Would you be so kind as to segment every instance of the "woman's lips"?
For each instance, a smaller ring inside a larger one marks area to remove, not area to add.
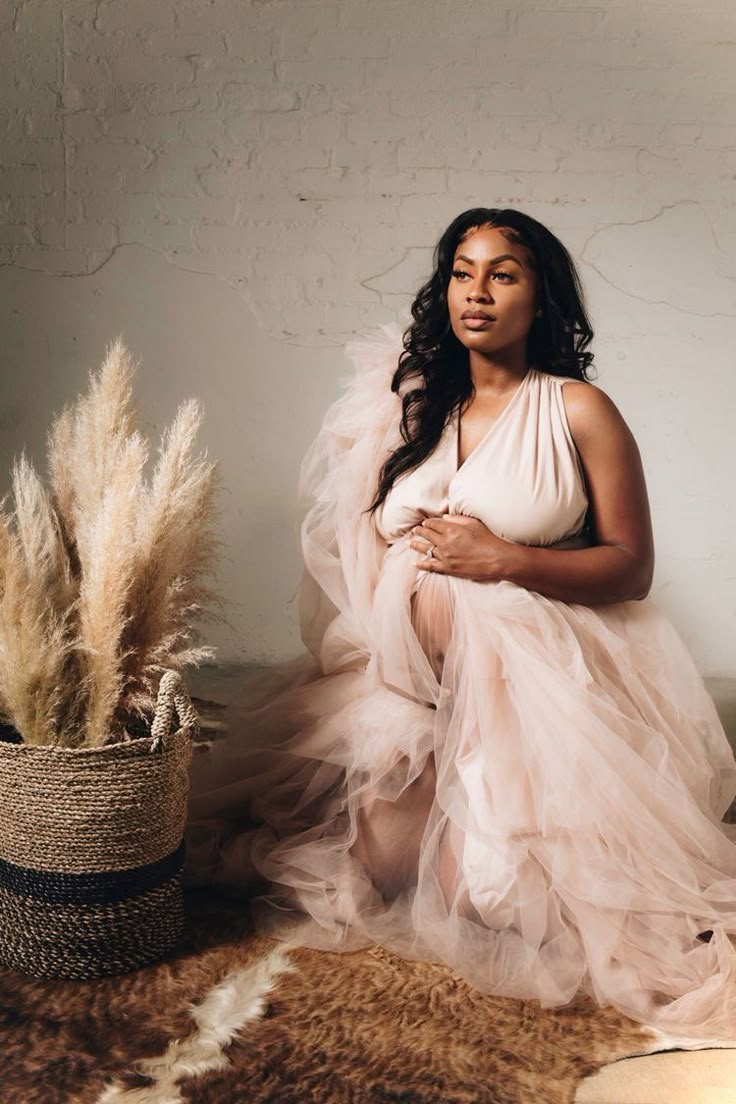
[[[469,317],[462,319],[463,323],[467,328],[475,330],[483,329],[494,323],[495,320],[488,318],[486,319]]]

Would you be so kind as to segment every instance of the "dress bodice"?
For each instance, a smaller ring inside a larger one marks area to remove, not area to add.
[[[388,543],[393,543],[428,516],[437,516],[448,512],[476,517],[494,533],[507,540],[530,545],[552,545],[578,536],[583,530],[589,502],[580,459],[569,428],[562,395],[563,384],[573,377],[557,377],[531,367],[514,394],[468,458],[458,467],[458,411],[449,416],[441,438],[434,450],[420,465],[400,477],[373,516],[377,530]]]

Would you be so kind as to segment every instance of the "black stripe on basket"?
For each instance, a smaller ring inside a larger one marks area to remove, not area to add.
[[[127,870],[78,873],[55,872],[34,870],[0,860],[0,886],[19,896],[35,898],[49,903],[68,904],[96,904],[124,900],[157,887],[179,873],[184,863],[185,844],[183,840],[175,851],[155,862]]]

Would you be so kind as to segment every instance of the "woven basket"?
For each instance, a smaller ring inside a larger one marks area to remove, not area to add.
[[[181,935],[184,921],[182,878],[189,767],[198,722],[181,678],[171,670],[162,677],[153,725],[148,736],[101,747],[75,749],[0,743],[0,961],[10,968],[36,977],[85,979],[128,972],[156,960],[176,945]]]

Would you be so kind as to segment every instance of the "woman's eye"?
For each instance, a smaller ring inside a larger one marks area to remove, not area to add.
[[[469,276],[470,274],[462,270],[454,270],[452,274],[454,277],[458,278],[465,276]],[[508,279],[512,279],[512,275],[510,273],[503,271],[497,271],[492,275],[507,277]]]

